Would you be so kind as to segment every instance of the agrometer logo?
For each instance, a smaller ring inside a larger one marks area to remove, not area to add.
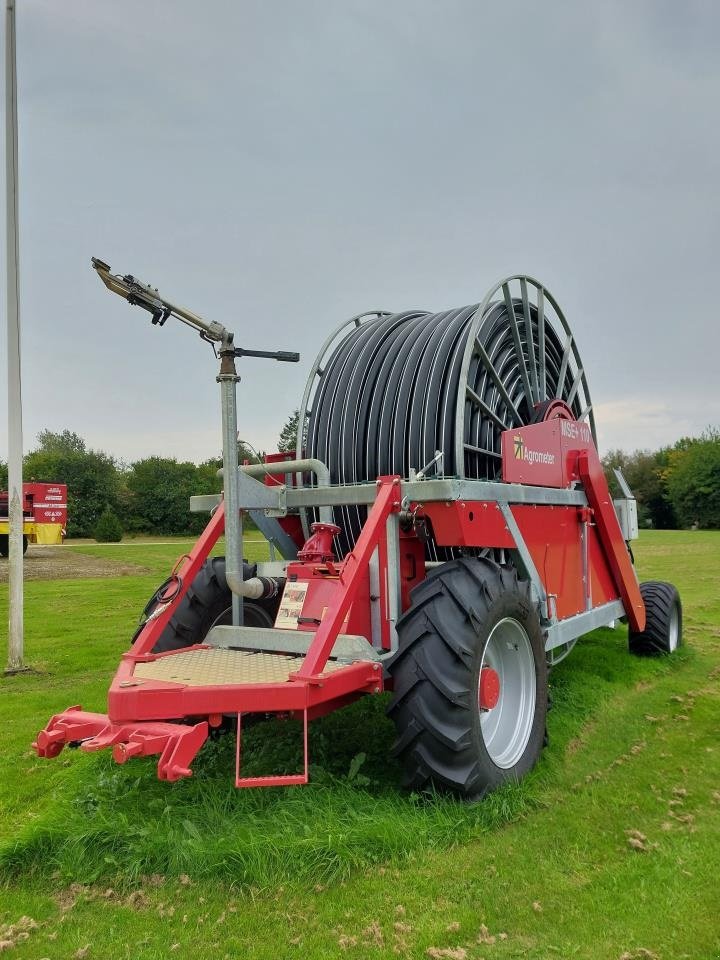
[[[555,454],[547,451],[532,450],[526,446],[524,439],[521,435],[514,435],[513,440],[515,459],[525,461],[531,464],[544,464],[551,465],[555,463]]]

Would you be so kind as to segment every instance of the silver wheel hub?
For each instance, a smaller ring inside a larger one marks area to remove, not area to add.
[[[674,652],[677,649],[679,641],[679,618],[677,606],[674,604],[669,622],[668,633],[668,648],[670,652]]]
[[[486,643],[478,683],[478,701],[480,712],[480,729],[487,752],[496,766],[505,769],[514,767],[525,752],[532,731],[536,702],[536,673],[532,647],[526,631],[518,621],[511,618],[504,618],[495,625]],[[499,683],[499,694],[494,705],[488,709],[484,705],[482,685],[483,671],[489,670],[496,672]]]

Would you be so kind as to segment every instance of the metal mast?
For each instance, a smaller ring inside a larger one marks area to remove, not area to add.
[[[8,484],[9,506],[9,627],[7,672],[15,672],[23,669],[24,628],[23,619],[23,517],[22,494],[22,427],[18,242],[18,167],[15,15],[15,0],[6,0],[6,146],[6,213],[7,301],[8,389]]]

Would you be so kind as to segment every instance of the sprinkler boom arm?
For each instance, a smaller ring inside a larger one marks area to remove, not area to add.
[[[109,265],[94,256],[91,264],[108,290],[124,298],[132,305],[136,305],[152,314],[152,323],[161,326],[172,316],[197,330],[207,339],[221,343],[227,338],[228,332],[224,326],[215,322],[208,322],[189,310],[174,304],[160,295],[158,290],[130,275],[111,274]]]
[[[238,472],[238,442],[236,385],[239,379],[235,363],[237,357],[250,356],[287,362],[299,362],[299,353],[286,351],[265,351],[245,349],[234,345],[234,334],[221,324],[207,321],[191,311],[177,305],[161,296],[158,290],[130,275],[111,274],[109,265],[97,258],[91,258],[93,267],[108,290],[149,312],[155,325],[163,326],[169,317],[174,317],[199,332],[201,338],[212,345],[219,344],[216,354],[220,359],[220,369],[216,379],[221,389],[221,409],[223,453],[226,560],[225,576],[233,595],[233,625],[242,624],[242,596],[260,596],[257,591],[267,588],[257,577],[244,581],[243,551]]]
[[[137,305],[151,314],[153,324],[162,326],[170,316],[199,331],[202,338],[210,342],[220,343],[229,353],[231,349],[235,357],[248,356],[270,359],[286,362],[299,362],[299,353],[284,351],[261,351],[233,346],[233,334],[222,325],[216,322],[208,322],[195,313],[164,298],[156,288],[142,282],[132,275],[111,274],[109,265],[98,258],[92,257],[92,265],[107,289],[125,299],[132,305]]]

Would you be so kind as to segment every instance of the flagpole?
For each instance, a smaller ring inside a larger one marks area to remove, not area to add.
[[[22,427],[18,241],[18,168],[15,18],[15,0],[6,0],[6,190],[7,314],[8,380],[8,489],[9,511],[9,626],[7,674],[24,670],[23,569]]]

